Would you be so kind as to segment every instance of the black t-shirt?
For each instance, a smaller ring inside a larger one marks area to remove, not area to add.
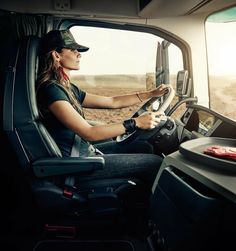
[[[63,156],[70,156],[72,147],[73,146],[75,133],[71,130],[64,126],[48,109],[49,105],[58,100],[63,100],[67,101],[71,104],[71,101],[66,91],[56,82],[47,82],[49,83],[42,84],[39,88],[37,92],[37,99],[43,122],[46,127],[51,135],[54,139],[62,153]],[[80,104],[82,104],[86,95],[87,94],[72,83],[72,89],[76,97]],[[83,146],[87,144],[89,148],[89,143],[82,139],[81,143]],[[82,110],[77,111],[83,116]]]

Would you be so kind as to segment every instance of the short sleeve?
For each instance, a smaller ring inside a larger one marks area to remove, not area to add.
[[[47,109],[49,105],[56,101],[60,100],[64,100],[70,102],[69,98],[67,94],[64,89],[57,84],[55,83],[47,83],[49,84],[41,85],[37,93],[38,102],[41,108],[46,109]]]

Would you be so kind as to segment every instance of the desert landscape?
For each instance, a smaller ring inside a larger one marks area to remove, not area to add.
[[[210,79],[210,93],[211,105],[212,109],[236,121],[236,78],[231,76],[226,77],[224,76],[211,76]]]
[[[83,90],[90,93],[99,95],[108,96],[113,96],[121,94],[125,94],[134,93],[140,91],[144,91],[146,88],[146,76],[141,75],[98,75],[94,76],[94,75],[89,76],[77,76],[72,79],[72,82],[76,84]],[[99,121],[103,123],[117,123],[129,118],[144,104],[140,103],[139,105],[135,105],[130,107],[119,109],[84,109],[86,119],[91,121]],[[150,79],[148,82],[152,82]]]
[[[107,96],[113,96],[123,94],[133,93],[153,88],[155,84],[154,74],[149,74],[145,75],[99,75],[73,76],[72,82],[79,86],[83,90],[90,93]],[[232,119],[236,120],[236,80],[231,77],[211,76],[210,79],[210,89],[211,105],[212,109]],[[98,121],[104,123],[115,123],[123,121],[123,120],[131,117],[143,104],[143,103],[131,107],[119,109],[85,109],[85,115],[87,120]],[[185,105],[182,105],[172,116],[177,117],[184,111]],[[176,79],[173,75],[170,80],[171,84],[175,89],[175,83]],[[176,97],[173,103],[177,101]]]

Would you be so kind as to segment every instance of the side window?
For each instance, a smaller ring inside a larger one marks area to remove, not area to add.
[[[214,14],[209,17],[206,22],[206,29],[207,47],[208,57],[209,79],[210,101],[210,107],[214,110],[221,114],[230,118],[236,120],[236,7],[231,8]]]
[[[89,47],[89,51],[85,53],[81,53],[80,66],[80,70],[72,73],[72,81],[82,89],[87,92],[99,95],[110,96],[121,95],[151,89],[155,87],[157,83],[156,79],[157,61],[157,46],[162,43],[163,38],[148,33],[97,27],[78,26],[74,26],[70,29],[78,43],[80,43]],[[85,115],[87,120],[105,123],[110,123],[119,122],[132,116],[139,108],[142,104],[131,107],[120,109],[85,109]],[[170,81],[174,88],[177,72],[183,68],[182,55],[178,47],[172,44],[168,53],[169,68],[167,72],[171,74]]]

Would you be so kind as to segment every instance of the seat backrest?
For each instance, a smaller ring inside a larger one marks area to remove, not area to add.
[[[33,36],[28,36],[21,39],[16,54],[12,57],[13,59],[7,73],[4,92],[3,117],[4,125],[3,123],[3,128],[7,135],[13,147],[16,152],[21,165],[25,168],[29,167],[32,162],[40,158],[51,157],[62,157],[61,153],[55,142],[46,129],[40,120],[39,112],[37,107],[35,87],[38,63],[38,54],[40,43],[40,38]]]

